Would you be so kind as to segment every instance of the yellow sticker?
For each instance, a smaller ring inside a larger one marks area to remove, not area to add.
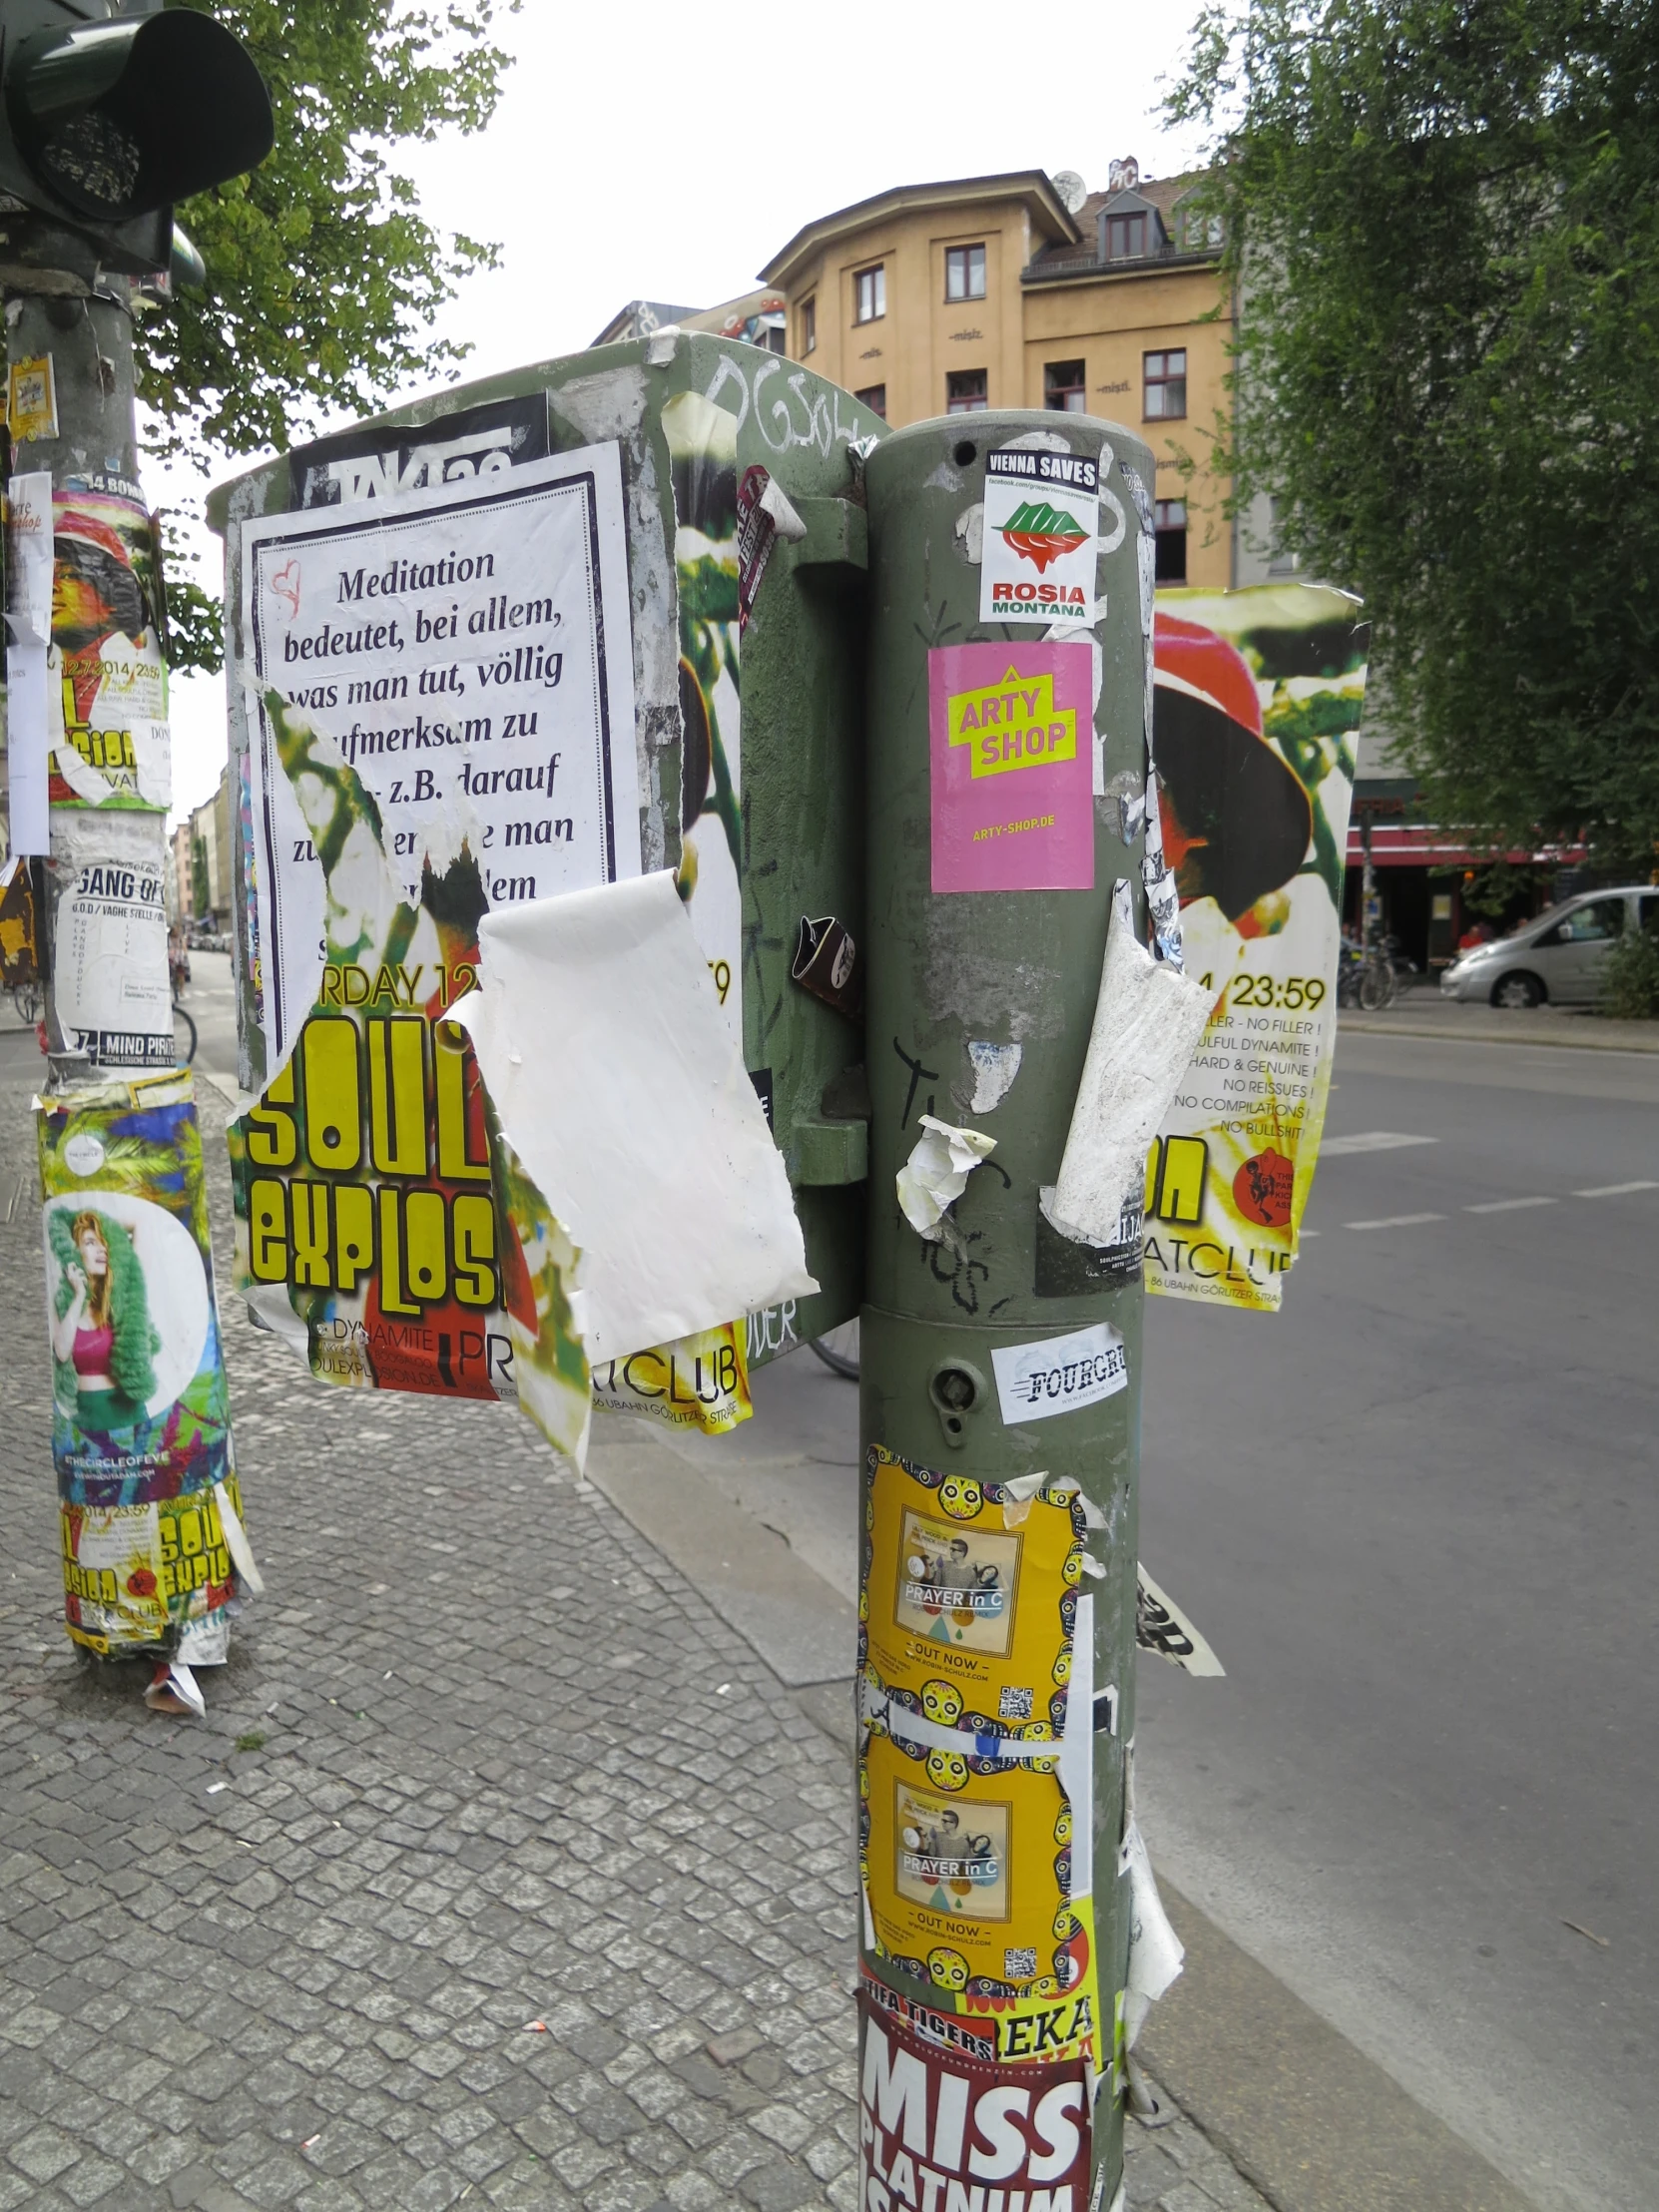
[[[1055,705],[1053,674],[1046,672],[1025,677],[1011,665],[1000,683],[948,695],[948,746],[970,746],[971,780],[1076,759],[1076,711]]]
[[[14,440],[58,438],[59,426],[52,355],[47,355],[13,364],[9,376],[8,420]]]
[[[640,1414],[678,1428],[723,1434],[752,1415],[747,1358],[747,1321],[739,1321],[600,1365],[592,1371],[593,1403],[600,1408]]]
[[[1069,1904],[1071,1811],[1056,1774],[1025,1763],[997,1765],[871,1733],[860,1762],[865,1887],[878,1955],[940,1996],[1053,1998],[1076,1979],[1078,1923]]]
[[[1012,1730],[1046,1722],[1057,1732],[1063,1724],[1077,1586],[1083,1557],[1081,1511],[1075,1489],[1044,1488],[1029,1498],[1013,1499],[1005,1486],[920,1467],[877,1446],[872,1448],[864,1551],[867,1663],[887,1689],[937,1724]]]

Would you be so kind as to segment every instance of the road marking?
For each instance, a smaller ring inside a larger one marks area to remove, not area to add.
[[[1559,1202],[1556,1198],[1547,1196],[1533,1196],[1465,1206],[1463,1211],[1473,1214],[1491,1214],[1549,1206]]]
[[[1441,1214],[1432,1212],[1423,1212],[1364,1221],[1350,1222],[1343,1225],[1347,1230],[1366,1231],[1438,1222],[1447,1218]]]
[[[1644,1191],[1659,1189],[1659,1182],[1648,1180],[1640,1180],[1613,1185],[1575,1191],[1572,1196],[1583,1199],[1594,1199],[1629,1194]]]
[[[1440,1140],[1429,1136],[1381,1131],[1374,1131],[1324,1138],[1320,1149],[1323,1156],[1361,1154],[1433,1144]]]

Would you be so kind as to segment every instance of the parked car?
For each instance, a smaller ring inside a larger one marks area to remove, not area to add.
[[[1640,927],[1659,936],[1659,888],[1642,885],[1589,891],[1546,911],[1503,938],[1471,949],[1440,974],[1441,993],[1458,1001],[1482,1001],[1498,1007],[1533,1007],[1547,1000],[1563,1004],[1593,1003],[1599,994],[1602,967],[1615,942],[1629,929]]]

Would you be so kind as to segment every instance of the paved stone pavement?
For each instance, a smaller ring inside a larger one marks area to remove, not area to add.
[[[1237,2170],[1225,2155],[1154,2085],[1162,2109],[1158,2126],[1148,2129],[1132,2121],[1125,2129],[1125,2212],[1269,2212],[1269,2203]]]
[[[0,1374],[0,1493],[9,1540],[0,1617],[0,2207],[233,2212],[246,2208],[651,2212],[855,2206],[854,1900],[847,1756],[686,1582],[589,1486],[563,1477],[531,1426],[508,1409],[388,1395],[365,1401],[315,1386],[223,1289],[230,1220],[221,1099],[203,1086],[240,1472],[269,1591],[239,1623],[230,1667],[206,1674],[206,1724],[151,1716],[140,1703],[143,1671],[84,1663],[63,1637],[49,1443],[49,1391],[27,1083],[0,1081],[0,1319],[13,1352]],[[1262,2203],[1182,2120],[1156,2135],[1133,2129],[1128,2204],[1189,2212]]]

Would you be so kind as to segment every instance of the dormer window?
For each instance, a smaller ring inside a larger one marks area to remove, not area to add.
[[[1145,258],[1147,251],[1147,233],[1148,219],[1145,212],[1108,216],[1105,220],[1106,240],[1106,259],[1113,261]]]
[[[1108,203],[1099,216],[1098,253],[1101,260],[1108,263],[1141,260],[1160,255],[1168,246],[1168,237],[1160,213],[1154,205],[1137,193],[1125,190]]]

